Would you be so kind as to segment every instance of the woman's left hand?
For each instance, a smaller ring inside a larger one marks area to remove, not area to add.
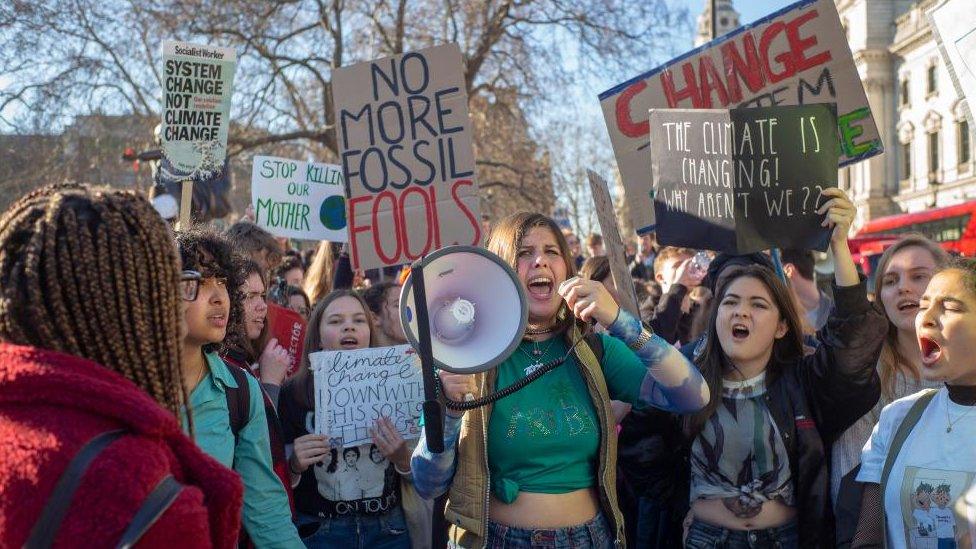
[[[558,289],[560,296],[564,299],[575,316],[583,321],[595,320],[607,329],[616,319],[619,311],[619,307],[611,294],[602,283],[578,277],[574,277],[563,282]]]
[[[857,209],[844,191],[835,187],[823,191],[822,196],[828,199],[816,212],[821,215],[826,214],[821,226],[834,228],[831,237],[831,243],[835,245],[847,242],[850,229],[856,215]]]
[[[387,416],[383,416],[376,420],[373,428],[369,430],[372,440],[383,455],[402,471],[409,471],[410,463],[410,453],[405,441],[395,427],[392,421]]]

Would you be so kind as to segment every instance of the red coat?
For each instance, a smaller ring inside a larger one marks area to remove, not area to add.
[[[243,489],[238,475],[202,452],[182,431],[176,418],[125,378],[93,362],[72,356],[36,348],[0,344],[0,547],[22,547],[62,473],[77,451],[94,436],[109,430],[124,429],[129,432],[104,449],[86,471],[62,523],[55,542],[56,547],[113,547],[146,497],[164,476],[171,473],[184,487],[177,499],[140,541],[140,547],[175,547],[182,549],[201,547],[233,547],[240,527]]]

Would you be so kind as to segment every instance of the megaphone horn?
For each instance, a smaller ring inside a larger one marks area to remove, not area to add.
[[[523,287],[513,269],[498,256],[482,248],[471,246],[449,246],[436,251],[421,260],[429,321],[432,359],[435,367],[454,373],[467,374],[482,372],[494,367],[506,359],[522,340],[527,325],[528,311]],[[406,337],[414,348],[420,348],[418,312],[414,294],[415,266],[401,291],[400,314]]]

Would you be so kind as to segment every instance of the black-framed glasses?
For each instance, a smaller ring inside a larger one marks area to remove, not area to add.
[[[203,277],[199,272],[191,270],[185,270],[181,272],[180,285],[181,296],[184,301],[195,301],[198,295],[201,281]]]

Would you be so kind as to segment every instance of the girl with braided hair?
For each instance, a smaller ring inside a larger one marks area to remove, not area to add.
[[[192,278],[182,284],[178,260],[166,225],[146,200],[128,192],[95,189],[71,183],[46,187],[22,197],[0,217],[0,533],[0,547],[67,545],[114,546],[119,542],[150,495],[164,486],[175,487],[176,498],[139,540],[144,547],[233,547],[239,529],[242,487],[236,476],[197,448],[181,431],[178,416],[186,401],[180,364],[181,332],[181,288],[193,288]],[[78,474],[64,473],[79,454],[94,457]],[[46,513],[56,502],[76,502],[60,517]],[[64,485],[69,479],[81,479],[73,490]]]
[[[195,228],[177,234],[177,244],[184,268],[199,272],[201,279],[197,294],[185,307],[186,329],[181,364],[197,442],[203,450],[240,475],[244,485],[243,523],[246,534],[256,546],[297,547],[303,546],[291,519],[288,497],[273,468],[270,437],[263,392],[258,381],[239,367],[225,363],[217,353],[227,334],[243,330],[243,287],[245,279],[240,256],[236,256],[227,238],[210,229]],[[233,423],[230,393],[247,396],[247,403],[233,410],[246,410],[246,416]]]

